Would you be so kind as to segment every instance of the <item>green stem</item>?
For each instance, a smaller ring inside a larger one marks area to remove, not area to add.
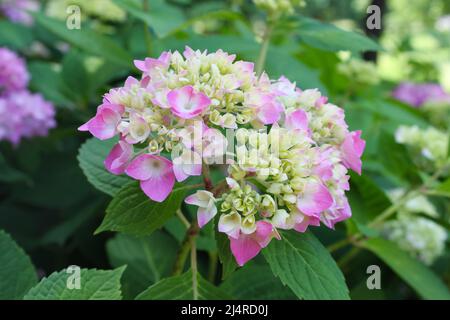
[[[208,273],[208,280],[213,283],[215,282],[217,270],[218,260],[218,253],[215,251],[210,251],[209,254],[209,261],[210,261]]]
[[[262,44],[259,53],[258,59],[256,63],[256,73],[258,76],[261,75],[264,69],[266,59],[268,50],[270,43],[271,36],[273,29],[273,23],[269,22],[268,21],[265,31],[263,35]]]
[[[191,264],[192,278],[193,298],[194,300],[198,300],[198,279],[197,260],[196,241],[195,237],[196,236],[192,237],[190,241],[191,243]]]

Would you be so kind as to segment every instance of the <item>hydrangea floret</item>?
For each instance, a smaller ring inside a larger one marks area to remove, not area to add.
[[[198,223],[201,228],[219,214],[218,230],[228,235],[232,252],[240,266],[254,257],[274,238],[280,239],[279,229],[292,229],[304,233],[310,225],[317,226],[321,223],[332,229],[337,222],[350,218],[351,212],[345,193],[349,188],[348,168],[361,173],[361,158],[365,145],[360,131],[349,132],[342,109],[331,103],[316,89],[301,90],[284,77],[272,82],[264,72],[260,77],[255,74],[252,62],[236,61],[236,57],[220,50],[210,53],[186,48],[184,52],[163,52],[160,57],[135,61],[135,66],[143,73],[139,80],[129,76],[123,87],[112,89],[106,94],[94,117],[79,128],[104,141],[118,135],[119,140],[105,160],[106,169],[115,174],[126,174],[139,181],[143,192],[154,201],[164,201],[171,192],[175,182],[202,175],[202,169],[211,164],[222,165],[228,174],[221,188],[206,186],[206,190],[199,190],[185,199],[187,204],[198,206]]]

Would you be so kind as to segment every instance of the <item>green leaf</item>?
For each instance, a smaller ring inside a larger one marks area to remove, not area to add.
[[[73,102],[67,97],[67,93],[71,91],[65,84],[62,79],[61,74],[55,70],[50,63],[42,62],[33,62],[28,65],[28,69],[31,75],[30,87],[35,90],[43,94],[45,98],[50,100],[54,102],[58,107],[73,107]]]
[[[241,300],[293,300],[297,299],[294,293],[272,274],[271,269],[266,265],[247,264],[238,270],[230,276],[227,280],[222,283],[220,287],[223,291],[231,293],[236,299]]]
[[[338,51],[342,50],[357,51],[376,51],[381,49],[379,45],[369,38],[362,34],[343,30],[332,25],[320,22],[320,21],[304,17],[299,17],[299,24],[297,28],[297,33],[302,41],[311,46],[320,49],[328,51]]]
[[[65,55],[62,64],[62,71],[61,75],[67,87],[71,89],[70,91],[74,96],[74,100],[78,100],[78,101],[86,104],[89,98],[90,78],[84,65],[83,57],[80,53],[75,50],[71,50],[70,52]]]
[[[10,166],[6,161],[6,160],[1,153],[0,156],[0,182],[4,182],[8,183],[15,182],[25,181],[29,179],[25,174]]]
[[[66,269],[59,272],[55,272],[43,279],[25,295],[24,300],[120,300],[122,297],[120,283],[120,279],[126,267],[123,267],[113,270],[80,269],[80,289],[75,288],[69,289],[68,284],[71,283],[75,273],[68,273]]]
[[[29,289],[37,283],[37,276],[33,265],[30,259],[22,249],[12,239],[8,234],[1,230],[0,231],[0,300],[22,299]]]
[[[226,234],[219,232],[216,227],[215,236],[218,250],[218,254],[220,261],[222,264],[222,279],[226,279],[229,275],[233,273],[237,267],[237,264],[233,255],[230,248],[230,242]],[[218,217],[216,220],[218,221]]]
[[[131,181],[131,179],[124,175],[114,175],[107,171],[104,166],[104,161],[111,150],[117,141],[117,139],[111,139],[104,141],[99,140],[95,138],[91,138],[84,143],[79,150],[78,160],[81,168],[89,181],[94,187],[103,192],[112,196],[114,196],[120,189]]]
[[[109,38],[101,35],[88,28],[74,29],[72,30],[68,29],[65,23],[39,13],[33,13],[36,23],[62,39],[79,48],[85,51],[101,57],[103,57],[111,62],[131,68],[132,58],[130,54],[118,44]]]
[[[7,21],[0,21],[0,46],[6,46],[15,49],[23,49],[27,47],[31,44],[33,40],[33,36],[31,30],[25,26]]]
[[[390,200],[382,189],[378,187],[376,183],[371,180],[368,176],[364,175],[360,176],[351,172],[351,180],[350,178],[351,188],[348,197],[353,214],[351,218],[361,224],[366,224],[378,216],[384,210],[388,208],[391,204]]]
[[[302,233],[294,232],[282,232],[282,240],[273,240],[267,248],[263,250],[264,256],[268,262],[275,276],[279,277],[283,284],[287,285],[299,298],[308,299],[349,299],[348,290],[344,277],[329,253],[311,232]]]
[[[149,1],[149,8],[148,12],[144,12],[142,2],[133,0],[115,0],[113,2],[136,18],[140,20],[153,29],[158,37],[164,37],[177,30],[184,21],[185,20],[181,10],[167,3],[163,0],[155,0]]]
[[[439,299],[446,300],[450,299],[450,292],[443,282],[428,268],[417,260],[413,258],[406,252],[397,247],[394,243],[380,238],[373,238],[364,243],[364,247],[371,251],[380,258],[394,270],[400,278],[401,278],[413,288],[421,296],[426,299]]]
[[[326,89],[319,79],[319,71],[315,70],[304,64],[293,56],[288,50],[288,48],[271,46],[268,53],[267,57],[265,70],[270,74],[271,78],[278,78],[283,75],[303,89],[314,88],[319,88],[322,93],[326,95]]]
[[[438,184],[437,190],[440,191],[445,192],[450,194],[450,178],[447,179],[447,180],[443,182],[439,185]]]
[[[397,180],[396,182],[403,185],[418,184],[421,180],[418,174],[418,170],[404,145],[398,144],[392,136],[386,132],[383,131],[380,136],[378,148],[379,150],[379,160],[385,169],[389,172],[391,177]]]
[[[151,286],[135,298],[138,300],[193,300],[193,288],[192,284],[193,278],[191,269],[185,273],[179,276],[176,276],[164,279]],[[198,273],[198,296],[199,300],[228,300],[232,298],[220,289],[207,281]]]
[[[171,218],[180,207],[181,203],[184,198],[189,186],[184,186],[176,185],[166,200],[162,202],[155,202],[150,199],[142,191],[138,182],[132,182],[121,189],[113,199],[106,210],[106,215],[100,227],[96,230],[95,234],[105,231],[115,231],[122,232],[139,236],[151,234],[154,231],[162,227],[167,220]]]
[[[178,246],[175,240],[171,236],[159,231],[155,231],[152,235],[143,237],[136,237],[120,234],[106,242],[107,253],[112,266],[117,267],[127,264],[127,269],[124,273],[122,280],[123,293],[125,298],[133,298],[152,284],[159,281],[170,273],[175,259],[175,256]]]

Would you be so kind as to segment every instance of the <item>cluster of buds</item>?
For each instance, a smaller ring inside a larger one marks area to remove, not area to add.
[[[94,0],[96,1],[88,0],[50,0],[47,5],[46,10],[46,14],[51,17],[53,17],[64,20],[67,18],[67,8],[72,5],[79,6],[83,14],[95,18],[105,21],[118,22],[123,22],[126,18],[126,12],[116,5],[113,0]]]
[[[24,61],[13,52],[5,48],[0,48],[0,140],[6,140],[17,146],[22,138],[29,138],[35,136],[44,136],[48,134],[48,129],[55,127],[55,113],[53,105],[49,102],[45,101],[40,94],[32,94],[26,90],[29,78],[29,75]]]
[[[402,249],[406,251],[412,256],[420,260],[425,264],[430,265],[440,256],[444,253],[447,237],[446,229],[426,217],[436,218],[439,216],[434,206],[425,196],[420,195],[410,199],[400,208],[396,219],[385,222],[382,228],[382,234],[388,239],[396,243]],[[404,195],[404,190],[398,189],[390,192],[389,195],[394,202]]]
[[[27,25],[32,25],[33,21],[32,17],[29,13],[29,11],[38,11],[40,6],[38,1],[34,0],[0,0],[0,13],[9,19],[10,21]]]
[[[406,145],[410,149],[414,159],[419,165],[430,171],[434,171],[436,169],[444,167],[450,161],[448,148],[449,142],[448,134],[431,126],[425,129],[422,129],[416,126],[400,126],[397,130],[395,136],[397,142]]]
[[[266,11],[269,16],[281,16],[294,15],[296,7],[301,7],[305,5],[305,0],[253,0],[256,6],[265,11]]]
[[[361,85],[375,85],[379,83],[380,79],[377,72],[376,66],[374,63],[365,61],[360,59],[350,59],[340,62],[337,66],[338,72],[354,83]]]
[[[303,91],[284,77],[272,82],[265,73],[258,77],[253,70],[253,63],[235,60],[235,56],[220,50],[210,54],[186,48],[183,54],[176,52],[165,52],[157,59],[148,58],[134,63],[142,73],[140,80],[129,77],[123,87],[110,90],[97,110],[97,114],[80,128],[103,140],[119,135],[119,141],[105,160],[106,169],[115,174],[124,173],[140,181],[143,192],[155,201],[164,201],[170,193],[175,182],[202,174],[202,167],[212,163],[226,165],[228,175],[220,192],[209,186],[206,190],[200,190],[186,198],[186,203],[198,206],[198,223],[201,228],[220,212],[218,230],[228,235],[232,252],[240,266],[253,257],[274,238],[280,238],[277,229],[293,229],[303,233],[309,225],[319,226],[321,222],[331,228],[338,222],[350,217],[351,213],[345,193],[349,188],[347,169],[361,173],[361,157],[365,145],[360,131],[350,132],[344,119],[344,110],[330,103],[316,89]]]

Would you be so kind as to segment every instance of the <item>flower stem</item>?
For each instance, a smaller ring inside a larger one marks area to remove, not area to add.
[[[266,59],[272,33],[273,29],[273,23],[269,22],[268,21],[265,31],[263,35],[262,44],[259,53],[258,59],[256,63],[256,73],[258,76],[261,75],[264,69]]]
[[[177,254],[174,265],[172,273],[173,276],[179,275],[183,272],[184,268],[189,252],[192,248],[192,241],[194,241],[199,232],[198,222],[195,219],[190,225],[186,232],[185,236]],[[194,247],[195,249],[195,244]]]
[[[193,296],[193,300],[198,300],[198,278],[197,261],[196,240],[194,235],[190,240],[191,244],[191,264],[192,280]]]
[[[210,251],[209,254],[209,261],[210,261],[208,273],[208,280],[213,283],[214,283],[216,277],[218,261],[218,255],[217,251]]]

